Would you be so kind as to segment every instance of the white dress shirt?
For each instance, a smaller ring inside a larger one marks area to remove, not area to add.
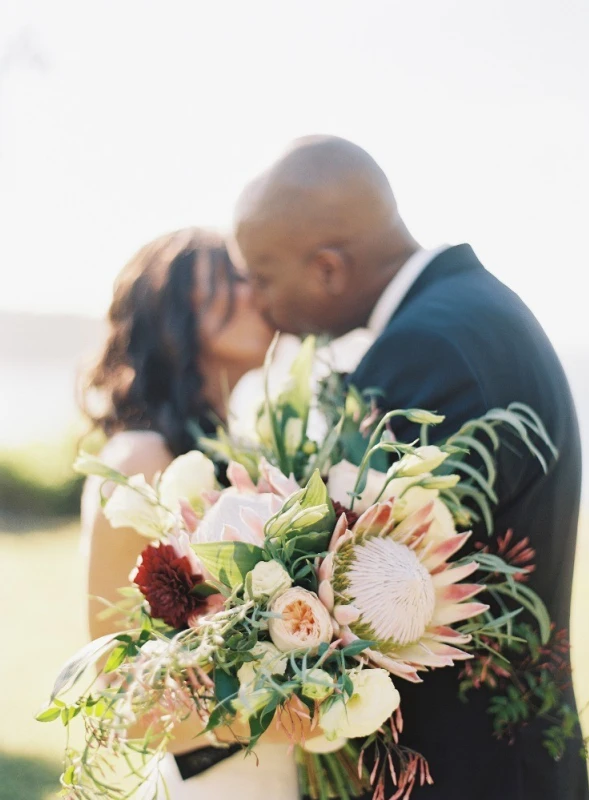
[[[446,244],[434,249],[419,249],[408,259],[386,287],[375,306],[369,319],[367,327],[376,337],[380,336],[414,283],[426,267],[441,253],[451,246]]]

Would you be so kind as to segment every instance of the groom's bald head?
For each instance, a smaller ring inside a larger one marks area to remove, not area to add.
[[[297,333],[325,331],[337,335],[365,323],[377,297],[394,273],[416,246],[400,219],[392,189],[383,171],[369,154],[355,144],[337,137],[315,136],[295,141],[280,159],[258,177],[244,191],[236,208],[235,239],[248,268],[259,307],[279,328]]]

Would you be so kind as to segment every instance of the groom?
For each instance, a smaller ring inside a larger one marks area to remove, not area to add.
[[[236,210],[235,240],[248,269],[258,308],[279,329],[297,334],[326,332],[336,337],[364,325],[378,337],[351,379],[358,388],[379,388],[382,409],[417,407],[442,412],[447,418],[439,430],[440,438],[457,430],[463,422],[515,401],[526,403],[540,415],[560,452],[559,461],[550,463],[547,475],[529,454],[502,447],[495,528],[498,535],[513,527],[516,542],[528,536],[536,552],[536,569],[529,584],[543,597],[558,630],[568,626],[581,479],[580,444],[574,407],[562,366],[541,327],[519,298],[484,269],[469,245],[423,250],[402,221],[388,179],[373,159],[359,147],[337,137],[311,137],[295,142],[284,156],[246,188]],[[536,720],[518,731],[512,744],[494,739],[484,690],[474,691],[466,705],[457,700],[457,670],[445,669],[424,674],[424,684],[402,686],[405,744],[426,755],[436,784],[415,790],[412,800],[588,800],[586,767],[575,742],[560,762],[553,761],[541,744],[544,725]],[[393,430],[401,441],[411,441],[418,432],[403,421]],[[574,707],[573,689],[567,689],[569,703]],[[485,541],[486,533],[475,530],[478,540]]]

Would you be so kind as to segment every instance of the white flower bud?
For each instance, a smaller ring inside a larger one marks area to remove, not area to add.
[[[454,488],[460,481],[460,476],[456,474],[451,474],[449,475],[431,476],[420,482],[421,486],[426,489],[430,489],[441,490]]]
[[[444,421],[445,417],[422,409],[409,409],[406,415],[407,418],[410,422],[418,424],[439,424]]]
[[[261,600],[265,598],[271,600],[291,587],[292,583],[291,577],[281,564],[273,560],[266,562],[262,561],[257,563],[251,573],[251,595],[254,600]]]
[[[413,453],[405,455],[395,466],[395,474],[399,477],[408,477],[430,472],[440,466],[449,454],[444,452],[439,448],[435,446],[424,446],[416,448]]]

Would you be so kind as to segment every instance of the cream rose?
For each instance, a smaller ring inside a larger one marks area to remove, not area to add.
[[[368,736],[378,729],[391,715],[400,704],[400,696],[391,679],[388,671],[379,668],[353,669],[349,674],[353,684],[353,695],[346,700],[339,698],[325,711],[320,710],[320,724],[328,741],[344,737],[349,738]]]
[[[291,577],[281,564],[273,560],[268,562],[261,561],[257,563],[251,573],[251,595],[254,600],[260,600],[264,598],[271,600],[291,587],[292,583]]]
[[[104,507],[104,514],[113,528],[130,527],[146,537],[156,538],[167,531],[173,524],[173,516],[159,505],[156,492],[146,481],[141,473],[128,478],[128,485],[117,485]]]
[[[206,504],[202,497],[202,493],[206,491],[212,491],[216,486],[214,463],[201,452],[195,450],[180,456],[174,460],[162,474],[159,484],[159,493],[162,503],[172,510],[175,510],[180,499],[186,499],[195,510],[201,512],[205,510]]]
[[[273,642],[283,652],[306,648],[316,648],[323,642],[328,643],[332,641],[333,629],[329,613],[316,594],[301,588],[294,587],[289,589],[275,599],[269,609],[274,613],[281,616],[269,618],[269,632]]]

